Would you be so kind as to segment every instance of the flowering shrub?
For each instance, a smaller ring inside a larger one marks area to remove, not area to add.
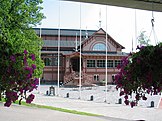
[[[126,105],[129,105],[130,103],[131,107],[132,107],[136,105],[140,99],[147,100],[146,94],[156,95],[161,93],[162,87],[162,43],[159,44],[155,46],[149,46],[143,47],[145,46],[137,47],[138,50],[139,48],[139,52],[128,54],[130,55],[124,58],[123,57],[122,64],[117,66],[119,70],[120,68],[120,72],[115,76],[116,89],[120,89],[120,96],[124,95],[125,101],[124,101]],[[134,99],[130,101],[128,97],[131,96],[132,96],[133,93],[135,93],[135,99]]]
[[[23,54],[19,53],[12,55],[4,55],[6,54],[1,55],[1,60],[0,65],[1,69],[0,76],[0,97],[2,93],[3,92],[5,96],[5,101],[6,101],[4,105],[8,107],[14,102],[17,100],[19,100],[19,104],[21,104],[22,99],[26,99],[26,103],[30,103],[33,101],[34,97],[33,93],[32,95],[31,93],[28,97],[27,94],[28,93],[32,91],[37,88],[38,83],[38,79],[36,78],[35,77],[34,72],[36,68],[36,66],[34,63],[35,59],[35,55],[33,54],[28,54],[28,53],[25,49]],[[33,63],[34,64],[29,64],[28,61],[32,61]]]

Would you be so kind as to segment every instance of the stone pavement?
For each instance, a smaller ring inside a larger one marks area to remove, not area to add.
[[[161,121],[162,119],[162,109],[157,107],[151,108],[147,106],[139,106],[132,108],[130,106],[126,106],[123,104],[116,104],[117,102],[118,101],[114,99],[118,99],[118,92],[109,91],[108,96],[107,95],[108,99],[107,103],[104,102],[104,96],[105,94],[103,90],[104,90],[104,88],[97,90],[99,89],[83,90],[82,91],[81,95],[82,93],[81,99],[78,99],[78,97],[79,93],[77,89],[70,88],[64,88],[60,89],[60,96],[47,96],[46,93],[47,89],[48,91],[49,86],[41,86],[39,95],[38,92],[35,92],[36,97],[33,103],[37,104],[44,105],[52,106],[62,108],[73,110],[82,111],[91,113],[100,114],[104,116],[108,119],[112,121],[119,121],[134,120],[157,121]],[[100,101],[97,99],[97,101],[94,99],[94,101],[88,101],[90,96],[90,95],[94,94],[94,98],[100,98]],[[157,97],[153,97],[150,100],[156,99],[156,100],[154,101],[158,103],[159,101],[158,102],[159,96],[157,99],[155,98]],[[69,98],[66,98],[66,94],[69,93]],[[112,100],[114,100],[114,103],[112,103]],[[57,94],[57,88],[55,91],[56,91]],[[96,96],[97,94],[98,96],[98,97]],[[102,91],[102,96],[101,94]]]

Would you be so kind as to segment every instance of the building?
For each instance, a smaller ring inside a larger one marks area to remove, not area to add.
[[[105,73],[106,51],[106,46],[105,42],[106,38],[106,32],[101,28],[98,30],[82,30],[81,33],[81,68],[81,81],[83,86],[91,85],[93,84],[97,84],[101,85],[105,83]],[[80,38],[80,30],[66,29],[61,29],[60,32],[60,57],[59,55],[60,61],[59,69],[60,71],[59,75],[60,74],[59,78],[62,85],[78,85],[79,83],[80,57],[80,52],[79,48],[80,48],[79,42]],[[35,28],[35,30],[38,35],[41,33],[41,36],[44,42],[43,47],[41,51],[41,57],[44,61],[45,65],[43,72],[43,77],[44,83],[50,83],[57,84],[58,74],[58,29],[49,29],[43,28],[42,27],[41,32],[39,28]],[[121,63],[121,59],[128,54],[125,53],[121,50],[125,48],[117,42],[109,35],[107,35],[107,68],[108,66],[107,77],[108,83],[112,83],[114,75],[118,72],[117,68],[117,65]]]

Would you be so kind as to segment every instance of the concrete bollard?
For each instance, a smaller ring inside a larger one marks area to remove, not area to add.
[[[46,95],[49,95],[48,90],[46,91]]]
[[[66,97],[69,98],[69,93],[68,94],[67,92]]]
[[[94,99],[93,95],[91,96],[90,97],[90,101],[93,101]]]
[[[121,104],[122,104],[122,99],[120,97],[118,103]]]
[[[55,96],[55,87],[51,86],[49,89],[50,92],[49,95],[53,94],[51,95]]]
[[[151,101],[151,106],[149,107],[154,107],[154,101]]]

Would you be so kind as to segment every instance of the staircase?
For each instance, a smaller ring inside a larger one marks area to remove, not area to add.
[[[74,72],[70,73],[66,73],[64,77],[64,82],[62,86],[66,85],[75,86],[79,85],[79,79],[80,75],[79,77],[79,72],[72,71]],[[81,75],[83,76],[81,76],[82,86],[89,86],[93,84],[93,78],[85,73],[83,71]]]
[[[63,82],[62,86],[69,84],[68,83],[74,83],[75,72],[71,72],[73,73],[66,73],[64,77],[64,84]],[[74,82],[72,82],[72,81],[73,81]]]

